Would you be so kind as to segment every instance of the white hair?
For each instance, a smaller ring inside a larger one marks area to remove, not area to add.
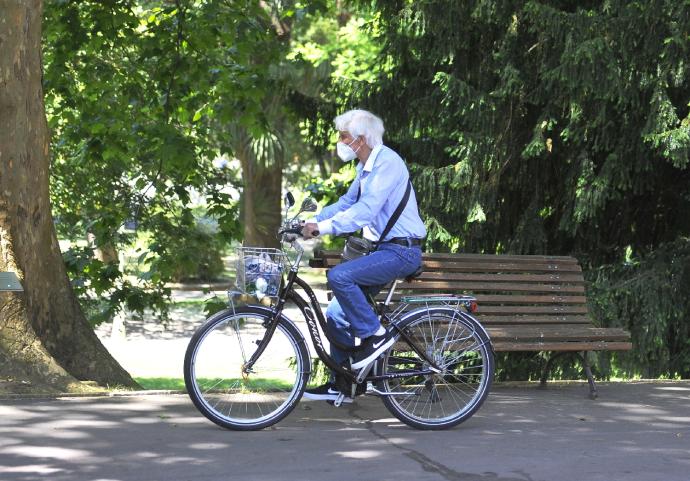
[[[370,112],[363,110],[350,110],[338,116],[334,119],[335,126],[338,131],[347,131],[354,137],[364,136],[367,146],[373,148],[383,143],[382,139],[384,131],[383,121],[378,117]]]

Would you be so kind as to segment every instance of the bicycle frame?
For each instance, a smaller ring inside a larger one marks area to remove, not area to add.
[[[266,332],[257,349],[245,365],[245,370],[250,371],[252,366],[261,356],[272,337],[279,322],[286,301],[289,300],[295,303],[306,319],[309,333],[318,356],[330,369],[342,375],[350,382],[356,382],[356,374],[340,365],[327,353],[323,345],[319,326],[330,343],[341,349],[348,351],[352,350],[352,346],[345,346],[332,339],[329,334],[325,317],[312,288],[302,279],[298,275],[299,265],[301,258],[301,252],[296,262],[287,275],[287,283],[281,288],[275,308],[273,317],[266,328]],[[403,339],[430,367],[424,370],[403,371],[392,374],[367,376],[363,381],[377,381],[408,376],[412,373],[418,375],[428,375],[442,371],[431,358],[424,351],[420,350],[404,331],[398,328],[397,324],[394,320],[388,319]],[[305,300],[294,288],[295,284],[304,290],[310,301]],[[390,299],[394,285],[389,294]]]

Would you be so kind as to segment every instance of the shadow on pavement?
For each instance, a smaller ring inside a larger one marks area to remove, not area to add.
[[[197,413],[186,396],[154,396],[2,402],[0,408],[0,477],[3,481],[66,480],[150,481],[197,480],[328,480],[332,479],[391,480],[578,480],[688,480],[690,471],[690,382],[601,384],[599,401],[588,400],[586,385],[547,388],[497,386],[482,409],[473,418],[451,430],[438,432],[416,431],[394,419],[376,398],[363,398],[346,408],[335,409],[325,403],[302,401],[288,418],[271,428],[258,432],[234,432],[220,429]]]

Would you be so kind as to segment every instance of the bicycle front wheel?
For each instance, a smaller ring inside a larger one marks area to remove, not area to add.
[[[489,338],[476,320],[470,316],[450,308],[428,308],[414,312],[406,319],[402,321],[400,327],[414,343],[417,348],[428,356],[441,369],[441,373],[421,374],[416,373],[429,370],[429,364],[400,338],[381,360],[382,374],[395,374],[393,378],[381,381],[380,388],[387,394],[383,398],[383,402],[391,413],[406,424],[419,429],[446,429],[465,421],[477,411],[488,395],[494,374],[494,358]]]
[[[303,336],[291,321],[283,316],[259,360],[248,370],[244,367],[265,336],[272,314],[271,310],[258,306],[247,306],[233,310],[225,310],[211,317],[193,336],[188,346],[185,358],[184,369],[185,382],[189,396],[202,414],[215,423],[225,428],[237,430],[258,430],[276,423],[286,416],[295,406],[301,397],[309,377],[309,357]]]

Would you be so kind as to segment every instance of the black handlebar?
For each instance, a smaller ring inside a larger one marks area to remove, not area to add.
[[[285,229],[280,231],[280,235],[287,234],[295,234],[301,236],[302,236],[302,227],[300,226],[298,227],[291,228],[289,229]],[[319,230],[314,230],[316,231],[312,231],[313,236],[319,236]]]

